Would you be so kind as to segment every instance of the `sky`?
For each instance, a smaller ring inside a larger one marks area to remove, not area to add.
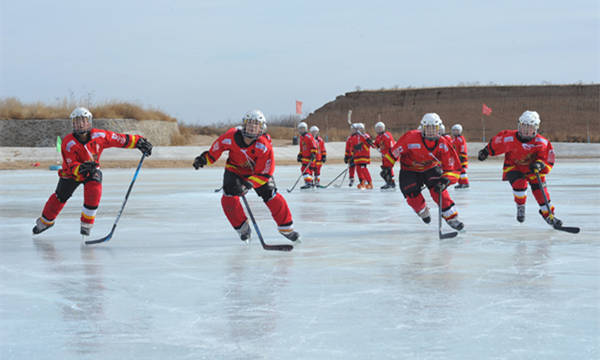
[[[587,83],[600,83],[600,2],[596,0],[582,1],[429,1],[306,1],[176,0],[170,1],[134,0],[58,1],[0,0],[0,98],[15,97],[24,102],[53,102],[66,98],[99,104],[106,101],[121,100],[159,109],[187,124],[210,124],[240,121],[246,110],[261,109],[268,117],[294,114],[296,99],[303,102],[304,116],[347,92],[363,89],[452,86],[467,84],[525,85]]]

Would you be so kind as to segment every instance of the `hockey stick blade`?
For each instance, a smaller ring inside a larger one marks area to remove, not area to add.
[[[94,240],[91,240],[85,241],[85,244],[88,245],[96,244],[108,241],[111,239],[114,233],[115,227],[116,229],[116,224],[114,224],[112,229],[110,233],[106,236],[102,238]]]
[[[554,225],[553,228],[557,230],[564,231],[570,233],[576,234],[580,232],[580,228],[578,227],[572,227],[566,226]]]
[[[241,195],[243,202],[249,215],[255,230],[260,240],[262,246],[264,250],[285,251],[291,251],[293,248],[293,246],[288,244],[282,244],[270,245],[265,243],[259,228],[257,224],[253,214],[250,208],[247,200],[245,195]]]
[[[455,232],[441,233],[440,231],[439,236],[439,238],[440,240],[445,239],[453,238],[457,236],[458,234],[458,232],[454,231]]]
[[[271,245],[264,243],[262,243],[263,249],[266,250],[285,251],[289,251],[293,250],[294,247],[291,245],[287,244]]]

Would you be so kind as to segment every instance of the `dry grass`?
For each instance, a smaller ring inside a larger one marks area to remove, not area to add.
[[[0,119],[56,119],[67,118],[73,109],[78,105],[74,100],[62,99],[51,105],[40,102],[30,103],[22,103],[19,99],[12,97],[0,99]],[[118,101],[110,101],[102,104],[88,106],[95,118],[118,119],[157,120],[173,122],[177,121],[176,119],[155,108],[145,108],[139,105]]]

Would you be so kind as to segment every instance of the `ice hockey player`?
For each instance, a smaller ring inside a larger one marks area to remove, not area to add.
[[[356,123],[356,132],[352,142],[352,155],[360,183],[357,186],[358,189],[371,189],[373,188],[371,176],[367,166],[370,164],[370,148],[375,146],[369,134],[365,133],[365,127],[363,123]]]
[[[80,230],[81,235],[89,236],[95,220],[95,216],[100,202],[102,191],[102,174],[99,163],[101,154],[105,148],[115,147],[130,148],[137,148],[147,156],[151,156],[152,146],[148,140],[139,135],[122,134],[106,130],[92,128],[92,114],[88,109],[81,107],[76,107],[70,115],[73,132],[64,137],[61,147],[61,152],[63,160],[62,169],[58,171],[59,180],[55,191],[47,201],[41,214],[33,228],[33,234],[38,234],[53,226],[57,217],[75,190],[80,184],[84,184],[84,201],[80,219],[81,223]]]
[[[455,186],[455,189],[462,189],[469,188],[469,183],[467,174],[468,162],[467,142],[462,134],[463,129],[461,124],[456,124],[451,127],[452,142],[453,146],[459,157],[461,164],[461,170],[460,177],[458,181],[458,185]]]
[[[448,134],[447,134],[445,129],[445,125],[442,123],[440,126],[440,136],[445,138],[446,140],[450,141],[451,144],[452,142],[452,137]]]
[[[375,147],[380,151],[382,158],[382,162],[380,175],[386,183],[381,189],[394,189],[395,185],[393,167],[396,160],[392,158],[390,151],[395,143],[393,136],[389,131],[385,131],[385,124],[382,122],[377,122],[374,127],[377,136],[374,142]]]
[[[311,126],[310,132],[317,144],[317,153],[313,167],[313,177],[314,175],[313,182],[315,187],[320,187],[320,176],[321,168],[327,159],[327,155],[325,143],[324,139],[319,135],[319,128],[316,126]]]
[[[308,130],[308,125],[304,122],[300,122],[297,127],[300,136],[299,141],[299,152],[297,156],[297,161],[301,163],[301,173],[303,174],[304,184],[300,189],[308,189],[314,186],[313,179],[314,163],[316,159],[318,151],[318,146],[316,141]]]
[[[238,233],[241,240],[247,242],[251,236],[251,229],[246,215],[242,207],[239,196],[246,194],[252,187],[265,203],[278,227],[279,232],[288,239],[292,241],[299,241],[299,235],[293,228],[292,215],[285,199],[277,190],[273,177],[275,166],[273,149],[270,140],[263,134],[266,127],[266,118],[260,110],[253,110],[246,113],[243,118],[243,126],[231,128],[213,142],[209,150],[205,151],[194,159],[193,166],[196,170],[217,161],[223,152],[228,151],[223,180],[223,192],[221,203],[224,212],[231,225]]]
[[[352,187],[354,183],[356,166],[355,165],[353,155],[352,157],[353,151],[353,146],[355,142],[355,137],[358,136],[356,124],[351,124],[351,132],[346,141],[345,148],[344,163],[348,164],[349,180],[349,187]]]
[[[538,183],[535,172],[539,172],[541,180],[545,184],[545,177],[553,167],[555,160],[555,155],[551,142],[537,133],[541,121],[538,112],[527,110],[518,118],[518,130],[503,130],[490,139],[489,143],[478,153],[478,159],[483,162],[489,155],[497,156],[505,153],[502,180],[510,183],[513,190],[514,200],[517,206],[517,221],[524,222],[525,214],[526,194],[528,183],[540,208],[539,212],[549,225],[560,226],[563,222],[550,214],[554,215],[554,207],[550,203],[550,197],[546,187]],[[543,192],[544,190],[551,209],[546,206]]]
[[[420,129],[408,131],[398,139],[391,152],[393,156],[399,160],[401,164],[399,179],[400,188],[409,205],[421,218],[425,223],[429,223],[431,219],[430,213],[421,191],[423,184],[427,187],[433,200],[439,205],[439,195],[442,190],[442,216],[451,227],[457,230],[463,229],[464,225],[458,218],[458,214],[454,204],[446,188],[458,180],[460,163],[458,157],[451,144],[444,138],[440,136],[439,128],[442,121],[437,113],[428,113],[423,116]]]

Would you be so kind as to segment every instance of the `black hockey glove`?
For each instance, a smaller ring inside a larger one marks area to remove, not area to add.
[[[533,172],[540,172],[544,167],[544,163],[538,160],[537,160],[530,164],[530,170]]]
[[[346,155],[344,157],[344,163],[347,164],[348,164],[349,160],[350,160],[350,156]]]
[[[326,161],[326,155],[322,155],[322,162],[325,163]]]
[[[366,142],[370,145],[368,146],[374,147],[374,141],[373,143],[372,139],[368,138],[366,138]]]
[[[488,150],[487,146],[483,148],[483,149],[479,151],[478,156],[478,160],[482,161],[486,160],[489,154],[489,150]]]
[[[302,155],[299,153],[297,156],[297,162],[301,162],[302,160]]]
[[[79,174],[83,176],[86,179],[93,177],[97,170],[97,166],[99,166],[99,164],[93,161],[89,161],[83,163],[79,165],[79,171],[78,169]]]
[[[351,167],[355,166],[354,159],[352,156],[349,160],[349,166]]]
[[[450,181],[448,178],[444,177],[440,177],[438,182],[434,185],[435,189],[439,192],[442,191],[449,185]]]
[[[313,162],[315,160],[316,156],[316,155],[315,153],[311,153],[310,158],[310,162]]]
[[[204,151],[202,154],[196,157],[193,163],[193,167],[197,170],[208,164],[207,160],[208,152],[209,151]]]
[[[144,155],[149,157],[151,155],[153,146],[146,138],[142,137],[137,141],[136,147],[144,154]]]

